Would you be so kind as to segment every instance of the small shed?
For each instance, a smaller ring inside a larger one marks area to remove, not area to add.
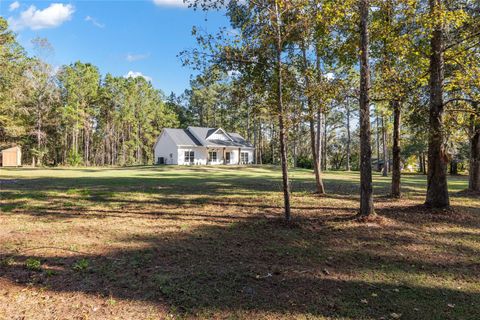
[[[18,145],[10,148],[1,151],[0,162],[2,167],[12,167],[21,166],[21,161],[22,157],[21,153],[21,149]]]

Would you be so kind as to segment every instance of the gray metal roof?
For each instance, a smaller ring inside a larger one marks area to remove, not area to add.
[[[254,146],[240,135],[241,134],[235,133],[228,133],[230,136],[235,142],[246,146],[252,147]]]
[[[172,139],[177,145],[192,146],[202,146],[202,144],[186,129],[179,129],[165,128],[164,130]]]
[[[196,136],[203,146],[216,147],[234,147],[249,148],[253,148],[253,145],[246,141],[242,136],[237,133],[229,133],[220,128],[191,127],[191,126],[187,129]],[[230,140],[208,139],[210,136],[218,130],[225,132],[227,136]]]
[[[240,135],[237,133],[228,133],[222,130],[231,140],[208,139],[208,137],[221,128],[192,127],[188,127],[187,129],[178,129],[164,128],[165,132],[169,134],[169,135],[177,145],[191,146],[228,147],[253,148],[253,145],[247,141]]]

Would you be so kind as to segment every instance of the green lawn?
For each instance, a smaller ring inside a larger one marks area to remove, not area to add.
[[[480,198],[462,191],[467,187],[466,177],[448,177],[453,210],[431,212],[423,208],[426,179],[424,175],[405,175],[402,179],[404,198],[399,201],[388,198],[390,179],[374,174],[376,210],[382,218],[373,223],[360,223],[352,219],[358,208],[358,173],[329,172],[324,175],[328,196],[320,197],[313,195],[314,179],[310,170],[291,170],[294,225],[288,226],[282,222],[281,174],[277,167],[163,167],[50,169],[0,169],[0,319],[24,318],[29,319],[161,319],[176,318],[233,319],[292,319],[478,319],[480,312]]]

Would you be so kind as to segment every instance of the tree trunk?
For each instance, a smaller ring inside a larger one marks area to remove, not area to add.
[[[262,122],[260,119],[258,122],[258,161],[257,163],[261,165],[263,163],[262,156],[263,158],[262,152],[263,148],[262,131]]]
[[[453,158],[450,163],[450,175],[458,175],[458,161],[454,158]]]
[[[350,171],[351,169],[350,161],[351,155],[351,139],[350,120],[350,109],[348,106],[346,111],[347,111],[346,115],[347,125],[346,124],[347,130],[347,140],[346,153],[347,151],[346,160],[346,171]]]
[[[315,122],[314,117],[315,117],[313,105],[310,96],[310,80],[308,74],[308,66],[306,54],[306,50],[305,46],[302,46],[302,54],[304,66],[304,72],[306,95],[307,110],[309,119],[310,141],[314,172],[316,184],[316,193],[321,194],[325,193],[323,182],[321,177],[321,173],[318,153],[317,152],[317,147],[318,141],[315,132]]]
[[[42,164],[42,159],[43,155],[42,150],[42,138],[41,136],[42,124],[40,111],[41,107],[39,106],[37,106],[37,131],[36,129],[37,137],[37,153],[38,151],[37,158],[37,162],[38,166],[41,166]]]
[[[419,173],[423,173],[424,172],[423,165],[422,153],[420,152],[418,155],[418,161],[419,169]]]
[[[444,70],[444,30],[441,22],[437,22],[430,43],[431,47],[429,88],[430,92],[429,113],[429,132],[428,155],[428,179],[426,200],[424,205],[434,208],[446,208],[450,206],[447,181],[447,158],[444,146],[444,126],[443,121],[444,109],[443,92]],[[432,13],[442,6],[442,0],[430,0],[430,9]]]
[[[247,106],[246,107],[246,122],[247,140],[250,141],[252,140],[250,120],[250,107],[248,103],[248,98],[247,96],[246,102]],[[222,125],[224,125],[224,121],[222,118]],[[255,122],[253,125],[255,126]]]
[[[472,123],[471,128],[470,153],[469,183],[469,190],[474,191],[480,191],[480,124],[474,115],[471,115],[471,121]]]
[[[379,122],[379,118],[377,114],[375,119],[376,137],[376,143],[377,161],[377,171],[379,172],[381,171],[380,158],[380,139]]]
[[[275,141],[276,137],[275,126],[274,122],[272,121],[271,142],[270,141],[271,146],[272,162],[272,164],[276,165],[276,161],[275,156],[276,152],[274,151],[276,150],[275,145],[276,147]]]
[[[401,198],[401,192],[400,188],[401,182],[401,159],[400,136],[400,131],[401,113],[400,102],[395,100],[391,102],[393,111],[393,140],[392,155],[393,159],[392,166],[392,178],[391,193],[392,197],[397,198]]]
[[[260,121],[259,123],[259,156],[258,154],[259,164],[262,165],[263,163],[263,147],[262,130],[262,125]]]
[[[90,146],[90,139],[89,132],[87,127],[85,127],[84,132],[84,158],[85,166],[89,166],[90,165],[89,161],[90,155],[89,156]]]
[[[276,56],[277,78],[277,102],[279,126],[280,146],[282,177],[284,198],[285,220],[290,223],[291,219],[290,194],[290,189],[288,173],[287,153],[286,144],[286,136],[284,119],[285,113],[283,102],[282,62],[281,58],[282,52],[282,45],[281,22],[280,14],[277,1],[275,2],[276,24],[276,33],[277,38],[276,45]]]
[[[297,133],[299,130],[298,126],[295,126],[294,131],[296,133],[292,134],[294,135],[292,139],[292,153],[293,167],[296,168],[297,166],[297,147],[298,137]]]
[[[253,128],[254,134],[253,133],[254,148],[254,163],[255,165],[259,162],[257,161],[258,155],[258,139],[257,128],[258,124],[257,119],[254,119],[254,125],[253,123],[254,130]]]
[[[323,150],[322,146],[323,142],[322,136],[322,113],[320,109],[320,108],[317,109],[316,120],[316,148],[317,160],[319,164],[319,170],[322,170],[323,166],[322,158]]]
[[[309,122],[310,124],[310,132],[311,148],[313,163],[315,177],[316,183],[316,192],[319,194],[324,194],[325,192],[323,182],[321,176],[320,165],[319,158],[317,153],[316,144],[315,123],[312,115],[312,117]]]
[[[323,165],[323,170],[326,171],[327,169],[328,164],[327,145],[328,136],[327,133],[327,118],[325,113],[322,117],[323,123],[323,144],[322,149],[323,153],[322,157]]]
[[[323,154],[324,147],[323,146],[323,133],[322,135],[323,122],[325,117],[324,110],[322,110],[321,101],[317,107],[317,112],[316,117],[317,115],[316,142],[316,149],[318,161],[318,169],[320,173],[324,169],[323,164],[324,159]],[[321,60],[320,56],[319,47],[317,43],[316,50],[316,63],[318,83],[322,83],[322,77]]]
[[[425,176],[427,173],[427,161],[425,157],[425,152],[421,152],[423,153],[419,154],[423,157],[421,158],[422,164],[422,171],[421,171]]]
[[[360,192],[360,210],[357,216],[364,217],[370,217],[375,215],[373,203],[373,191],[371,165],[371,142],[370,119],[370,101],[369,97],[370,81],[369,58],[369,44],[368,21],[369,4],[368,0],[359,0],[360,18],[360,104]]]
[[[384,177],[388,176],[389,168],[388,150],[387,145],[387,131],[385,125],[385,120],[383,115],[381,119],[382,121],[382,136],[383,156],[383,170],[382,174]]]

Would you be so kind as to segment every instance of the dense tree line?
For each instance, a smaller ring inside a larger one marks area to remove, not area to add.
[[[0,67],[2,71],[0,81],[0,144],[5,147],[14,144],[22,145],[24,153],[24,161],[30,161],[34,165],[120,165],[149,164],[153,163],[153,144],[162,128],[179,126],[178,114],[165,101],[163,94],[142,77],[133,78],[115,77],[109,74],[103,77],[96,66],[88,63],[76,62],[55,70],[48,64],[37,57],[29,57],[17,42],[13,33],[9,31],[5,20],[0,18]],[[34,39],[35,45],[46,47],[49,43],[44,39]]]
[[[222,30],[215,34],[205,34],[193,29],[199,48],[181,53],[184,63],[198,68],[203,76],[213,69],[228,74],[231,90],[244,99],[231,100],[222,114],[242,114],[260,129],[257,137],[269,143],[257,146],[263,162],[271,144],[271,161],[282,164],[286,220],[290,219],[288,165],[310,163],[315,173],[318,194],[329,190],[323,184],[321,174],[324,169],[357,168],[361,171],[361,217],[375,216],[372,197],[372,167],[392,175],[392,197],[400,197],[401,169],[411,164],[414,155],[420,171],[428,175],[426,206],[436,208],[449,207],[447,180],[448,164],[452,174],[457,173],[459,165],[470,173],[470,190],[479,191],[479,127],[480,7],[478,1],[418,0],[278,1],[274,0],[218,1],[197,0],[190,3],[192,7],[205,10],[225,9],[234,31]],[[201,91],[212,100],[216,95],[209,90],[221,83],[224,91],[226,81],[206,76],[213,81],[206,86],[193,86],[187,100],[197,99]]]

